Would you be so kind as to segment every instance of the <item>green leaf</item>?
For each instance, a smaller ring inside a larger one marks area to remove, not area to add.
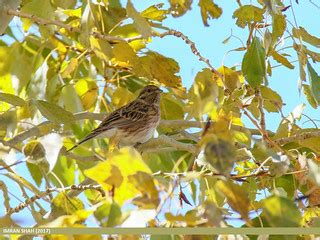
[[[75,183],[75,177],[76,167],[74,161],[66,158],[65,156],[60,156],[55,165],[52,171],[55,175],[59,178],[60,182],[57,182],[57,179],[54,177],[51,178],[51,180],[55,185],[56,186],[60,186],[61,182],[60,184],[61,181],[64,186],[69,186]]]
[[[161,98],[160,106],[161,110],[161,115],[163,119],[170,120],[179,119],[183,119],[184,114],[183,105],[181,101],[173,97],[172,94],[163,94]]]
[[[15,106],[24,106],[26,103],[26,101],[19,97],[15,95],[6,93],[0,93],[0,101],[3,101]]]
[[[100,223],[102,227],[113,227],[119,225],[121,222],[121,215],[122,217],[121,209],[117,203],[113,202],[108,202],[98,207],[94,213],[94,215]]]
[[[286,28],[286,19],[284,15],[280,14],[274,14],[272,17],[272,38],[273,40],[277,40],[278,38],[282,37],[283,34]]]
[[[315,109],[317,109],[318,104],[316,100],[313,96],[310,86],[306,84],[301,85],[303,86],[303,92],[305,95],[310,105]]]
[[[309,62],[307,62],[307,66],[309,78],[311,89],[312,94],[319,106],[320,102],[320,77],[313,68]]]
[[[308,33],[303,27],[299,27],[299,29],[293,28],[292,33],[294,37],[299,38],[301,37],[303,41],[304,41],[316,47],[320,47],[320,38],[318,38]]]
[[[286,198],[274,196],[272,196],[262,201],[264,202],[263,203],[263,215],[267,220],[271,227],[300,227],[301,215],[297,207],[294,202]]]
[[[59,106],[55,104],[50,103],[42,100],[35,100],[34,103],[44,117],[53,122],[67,124],[71,124],[73,123],[75,119],[72,113],[69,112]]]
[[[222,9],[216,4],[212,1],[214,0],[200,0],[198,5],[200,6],[201,14],[203,23],[205,26],[209,26],[208,21],[208,19],[212,18],[212,19],[220,17],[222,13]]]
[[[248,25],[252,22],[261,22],[263,19],[264,10],[259,8],[252,5],[243,5],[234,12],[233,17],[233,18],[237,18],[236,24],[240,27],[243,28]]]
[[[42,183],[43,175],[40,170],[38,165],[27,162],[27,165],[26,163],[29,172],[32,177],[33,181],[34,180],[38,187],[40,187],[41,183]]]
[[[137,29],[141,34],[143,38],[147,38],[152,36],[152,30],[149,24],[146,19],[141,16],[135,9],[130,0],[127,3],[127,8],[126,6],[128,16],[132,18]]]
[[[252,87],[256,87],[262,84],[266,74],[265,54],[265,50],[262,45],[261,42],[258,37],[254,37],[252,42],[244,56],[242,63],[242,71],[244,76],[248,82]]]

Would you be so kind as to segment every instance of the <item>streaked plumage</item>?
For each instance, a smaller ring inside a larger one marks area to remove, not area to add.
[[[68,151],[72,150],[81,144],[93,138],[116,138],[119,145],[122,146],[133,146],[137,144],[146,142],[153,136],[154,132],[158,125],[160,120],[160,106],[159,108],[161,90],[157,86],[149,85],[142,90],[137,98],[133,101],[109,114],[100,124],[100,125],[82,140],[70,149]]]

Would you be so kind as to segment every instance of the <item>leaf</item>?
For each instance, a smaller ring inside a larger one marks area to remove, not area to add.
[[[273,50],[269,52],[271,53],[270,54],[274,59],[275,60],[279,63],[285,66],[290,69],[294,69],[294,66],[282,55],[277,52],[278,51]]]
[[[102,60],[108,61],[112,56],[112,50],[111,45],[106,41],[101,40],[103,39],[98,39],[92,36],[90,36],[90,45],[92,49],[96,55],[96,56]]]
[[[278,93],[267,87],[263,86],[260,87],[261,95],[261,96],[264,100],[264,108],[269,112],[279,112],[281,109],[283,105],[283,102],[281,97]]]
[[[272,196],[262,201],[262,204],[263,208],[263,212],[262,214],[267,220],[271,227],[300,227],[301,215],[298,209],[294,203],[294,202],[286,198],[274,196]]]
[[[244,5],[239,8],[233,13],[233,18],[237,18],[236,24],[240,27],[243,28],[248,25],[252,22],[261,22],[263,19],[264,10],[259,8],[252,5]]]
[[[102,227],[113,227],[119,225],[121,222],[121,215],[122,217],[121,209],[117,203],[113,202],[108,202],[98,207],[94,213],[94,215],[100,223]]]
[[[295,38],[299,38],[301,37],[303,41],[304,41],[316,47],[320,47],[320,38],[313,36],[306,31],[303,27],[299,27],[299,29],[294,28],[292,29],[292,33]]]
[[[59,106],[55,104],[50,103],[42,100],[33,100],[34,103],[44,117],[53,122],[67,124],[71,124],[73,123],[75,119],[73,115],[73,114],[68,111],[65,110]]]
[[[147,38],[152,36],[152,30],[149,24],[146,19],[141,16],[135,9],[130,0],[127,3],[127,8],[126,6],[128,16],[132,18],[137,29],[141,34],[143,38]]]
[[[313,96],[310,86],[306,84],[303,84],[303,92],[305,95],[310,105],[315,109],[317,109],[318,104],[316,100]]]
[[[308,174],[309,178],[318,186],[320,186],[320,169],[319,165],[312,160],[311,159],[307,159],[308,169],[309,169]]]
[[[52,6],[50,1],[36,0],[32,0],[23,5],[21,9],[22,12],[28,13],[35,16],[46,19],[50,19],[50,20],[54,18],[54,10],[55,10]],[[22,19],[23,24],[23,28],[26,32],[29,29],[32,24],[32,21],[24,18],[25,19]]]
[[[170,12],[167,10],[161,10],[162,6],[163,8],[163,3],[158,4],[154,5],[153,5],[149,7],[143,11],[141,12],[141,16],[148,19],[157,21],[161,21],[160,22],[167,18],[167,14]]]
[[[161,114],[162,118],[167,120],[182,119],[184,115],[183,104],[179,99],[175,99],[172,95],[173,94],[162,94],[161,100],[160,102]]]
[[[198,5],[200,6],[201,14],[203,23],[205,26],[209,26],[208,21],[208,19],[212,18],[212,19],[220,17],[222,13],[222,9],[216,4],[212,1],[214,0],[200,0]]]
[[[320,102],[320,77],[313,68],[309,62],[307,62],[307,66],[309,78],[311,90],[312,94],[314,98],[318,104],[319,106]]]
[[[62,70],[61,76],[64,78],[71,77],[70,75],[73,73],[78,66],[78,59],[76,58],[72,58],[69,63],[63,71]]]
[[[62,192],[58,194],[52,201],[51,208],[52,206],[52,214],[55,218],[56,217],[63,215],[70,215],[80,210],[84,209],[84,206],[82,202],[79,198],[71,197],[67,196],[65,192]]]
[[[0,101],[3,101],[15,106],[24,106],[26,103],[26,101],[19,97],[12,94],[4,93],[0,93]]]
[[[242,63],[242,71],[244,76],[248,82],[252,87],[256,87],[262,84],[266,74],[265,53],[265,51],[259,39],[260,38],[254,37],[252,42],[244,56]]]
[[[66,156],[60,156],[54,167],[52,171],[59,179],[60,182],[65,186],[69,186],[73,184],[74,184],[75,180],[76,165],[75,165],[74,161],[70,160],[71,159],[64,157]],[[55,177],[50,178],[50,179],[55,185],[56,186],[60,186],[60,184]]]
[[[77,93],[80,98],[84,109],[88,110],[89,109],[96,103],[98,96],[98,87],[95,81],[91,79],[87,78],[85,79],[81,79],[76,82],[75,89]]]
[[[138,76],[145,77],[151,80],[155,79],[164,84],[165,86],[178,88],[182,87],[181,77],[176,75],[180,70],[178,63],[174,60],[166,57],[158,53],[149,51],[146,55],[133,62],[133,70]]]
[[[23,151],[24,155],[28,157],[30,157],[35,160],[39,159],[44,158],[46,153],[45,150],[45,149],[42,144],[38,141],[30,141],[24,146]]]
[[[170,6],[171,4],[170,10],[173,17],[178,17],[184,15],[187,11],[191,9],[192,0],[169,0]]]
[[[272,38],[275,42],[278,38],[281,38],[286,28],[286,19],[284,15],[282,14],[273,14],[272,17]]]
[[[116,152],[109,156],[107,161],[100,163],[95,166],[94,167],[84,171],[85,175],[99,183],[105,191],[110,191],[112,187],[115,187],[114,194],[114,201],[121,206],[124,202],[136,196],[139,192],[135,184],[130,181],[128,177],[130,175],[134,175],[139,171],[147,173],[151,173],[150,169],[146,165],[137,151],[131,148],[121,148],[119,152]]]
[[[244,78],[241,73],[241,71],[236,71],[232,69],[225,66],[221,66],[221,67],[217,69],[223,76],[224,77],[223,81],[225,86],[231,91],[235,90],[235,89],[240,87],[243,83],[244,82]]]
[[[227,198],[227,202],[235,211],[239,212],[242,217],[244,220],[248,220],[248,215],[250,207],[250,201],[248,197],[248,194],[241,188],[242,187],[231,182],[227,182],[219,180],[215,185],[218,191],[219,191]]]

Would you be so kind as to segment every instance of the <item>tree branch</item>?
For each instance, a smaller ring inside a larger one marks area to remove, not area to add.
[[[90,184],[88,185],[73,185],[63,188],[58,188],[54,187],[52,188],[48,188],[46,191],[40,192],[30,198],[27,198],[24,203],[22,203],[17,206],[13,208],[10,208],[7,214],[17,213],[19,212],[28,206],[40,199],[42,199],[54,192],[64,192],[74,190],[79,191],[83,191],[89,189],[99,191],[102,197],[105,197],[105,193],[101,186],[100,185],[96,185]]]
[[[67,30],[71,32],[80,33],[82,32],[80,28],[74,27],[57,20],[52,20],[41,18],[31,14],[14,10],[12,9],[8,9],[7,12],[8,15],[15,16],[22,18],[26,18],[40,25],[46,26],[47,25],[54,25]],[[124,42],[129,42],[138,39],[137,37],[132,38],[134,39],[128,38],[123,38],[115,36],[107,35],[92,31],[88,34],[96,38],[102,39],[107,41],[111,43]]]

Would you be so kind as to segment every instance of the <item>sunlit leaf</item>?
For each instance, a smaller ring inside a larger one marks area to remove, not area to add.
[[[159,3],[161,4],[153,5],[151,6],[146,9],[145,10],[141,12],[141,16],[148,19],[158,21],[162,21],[167,17],[166,15],[170,12],[167,10],[162,10],[163,3]]]
[[[139,153],[134,150],[130,148],[123,148],[118,152],[114,153],[109,156],[107,161],[98,164],[94,167],[85,171],[85,175],[91,178],[101,184],[105,191],[109,191],[115,186],[114,195],[114,199],[120,206],[127,200],[136,196],[139,192],[136,186],[129,180],[128,176],[135,174],[139,171],[147,173],[151,173],[150,169],[147,166],[143,161]]]
[[[98,94],[98,87],[96,81],[89,79],[81,79],[77,81],[75,87],[77,93],[80,98],[84,109],[88,109],[92,107],[97,100]]]
[[[81,210],[85,207],[84,206],[81,200],[77,198],[72,198],[67,196],[66,193],[62,192],[61,192],[53,199],[52,204],[52,214],[55,216],[65,215],[69,215],[74,213],[79,210]]]
[[[264,108],[269,112],[279,112],[282,108],[283,104],[281,96],[276,92],[270,88],[263,86],[261,86],[260,91],[261,91],[261,95],[264,100]]]
[[[219,181],[216,184],[216,188],[226,197],[227,201],[227,202],[235,211],[239,212],[243,219],[247,220],[248,218],[249,209],[250,205],[249,206],[250,201],[249,201],[247,193],[238,185],[231,182]]]
[[[275,60],[281,64],[285,66],[290,69],[294,69],[294,66],[289,62],[287,58],[286,58],[282,55],[278,53],[279,52],[273,50],[273,51],[270,52],[270,54],[274,59]]]
[[[177,17],[184,15],[187,11],[191,9],[192,0],[169,0],[169,2],[171,6],[171,8],[170,8],[172,16]]]
[[[292,33],[294,37],[299,38],[301,37],[303,41],[304,41],[314,46],[319,47],[320,47],[320,38],[318,38],[308,33],[304,28],[300,26],[299,29],[293,28]]]
[[[128,16],[132,18],[137,29],[145,39],[152,36],[152,30],[149,24],[146,19],[141,16],[135,9],[130,0],[127,3],[127,12]]]
[[[208,18],[209,19],[219,18],[220,17],[222,13],[222,9],[216,4],[212,1],[214,0],[200,0],[199,3],[200,8],[201,12],[202,19],[205,26],[209,26],[208,22]]]
[[[233,13],[233,18],[237,18],[236,24],[240,27],[243,28],[252,22],[261,22],[263,19],[264,10],[252,5],[244,5],[239,8]]]
[[[284,15],[280,14],[276,14],[272,15],[272,36],[273,40],[277,40],[278,38],[282,37],[283,34],[286,28],[286,19]]]

